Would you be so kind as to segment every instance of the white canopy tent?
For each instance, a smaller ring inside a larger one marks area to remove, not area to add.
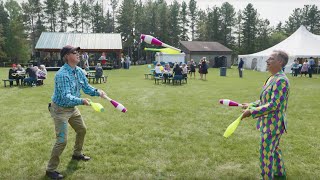
[[[286,39],[279,43],[267,49],[253,54],[243,55],[239,55],[239,58],[243,58],[244,62],[244,68],[250,69],[254,69],[260,71],[266,71],[266,61],[274,49],[275,50],[282,50],[288,53],[289,57],[288,63],[285,69],[285,72],[290,72],[291,65],[296,58],[305,58],[314,57],[312,58],[320,57],[320,36],[313,34],[307,30],[304,26],[300,26],[300,28],[296,30],[293,34]]]

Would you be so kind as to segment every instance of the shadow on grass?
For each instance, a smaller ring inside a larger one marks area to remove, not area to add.
[[[66,170],[61,173],[65,176],[63,177],[71,176],[77,169],[78,171],[78,165],[79,161],[73,160],[71,159],[68,164]]]

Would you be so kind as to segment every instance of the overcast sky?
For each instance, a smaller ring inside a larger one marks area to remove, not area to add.
[[[295,8],[303,8],[305,4],[306,5],[308,4],[312,5],[314,4],[318,6],[319,9],[320,7],[320,1],[318,0],[227,0],[229,1],[221,0],[198,0],[197,3],[198,7],[202,9],[205,9],[209,7],[213,7],[215,5],[221,7],[221,6],[224,2],[228,2],[234,6],[237,11],[239,10],[243,10],[248,4],[249,3],[253,4],[253,7],[257,10],[260,15],[261,18],[267,19],[270,21],[271,25],[277,25],[280,21],[284,23],[292,13]],[[167,2],[171,2],[171,0],[167,0]],[[182,0],[177,1],[182,2]]]
[[[273,26],[277,25],[280,21],[284,23],[292,13],[295,8],[303,8],[303,6],[308,4],[311,5],[316,4],[320,10],[320,0],[227,0],[229,1],[223,0],[197,0],[197,7],[204,10],[209,7],[211,8],[216,5],[216,6],[220,7],[224,2],[228,2],[234,6],[237,11],[241,9],[242,11],[246,7],[248,3],[252,3],[254,8],[259,12],[261,18],[268,19]],[[106,9],[110,0],[100,0],[99,0],[100,2],[104,2]],[[176,0],[180,3],[184,1],[188,4],[189,0]],[[173,0],[166,0],[168,4],[172,4]],[[16,0],[20,3],[28,0]],[[71,3],[75,0],[67,0],[67,2]],[[143,2],[146,0],[142,0]],[[122,0],[119,1],[122,2]]]

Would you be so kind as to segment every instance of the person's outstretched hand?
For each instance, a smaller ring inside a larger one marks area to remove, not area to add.
[[[249,103],[242,103],[242,109],[247,109],[249,105]]]
[[[105,98],[103,97],[108,95],[102,90],[99,90],[100,97],[103,98]]]

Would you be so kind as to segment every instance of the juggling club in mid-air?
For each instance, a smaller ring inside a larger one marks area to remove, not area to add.
[[[168,45],[169,44],[164,43],[156,38],[150,35],[141,34],[140,39],[145,42],[149,44],[155,45],[157,46],[161,46],[169,48],[176,50],[180,52],[181,50],[172,46]]]

